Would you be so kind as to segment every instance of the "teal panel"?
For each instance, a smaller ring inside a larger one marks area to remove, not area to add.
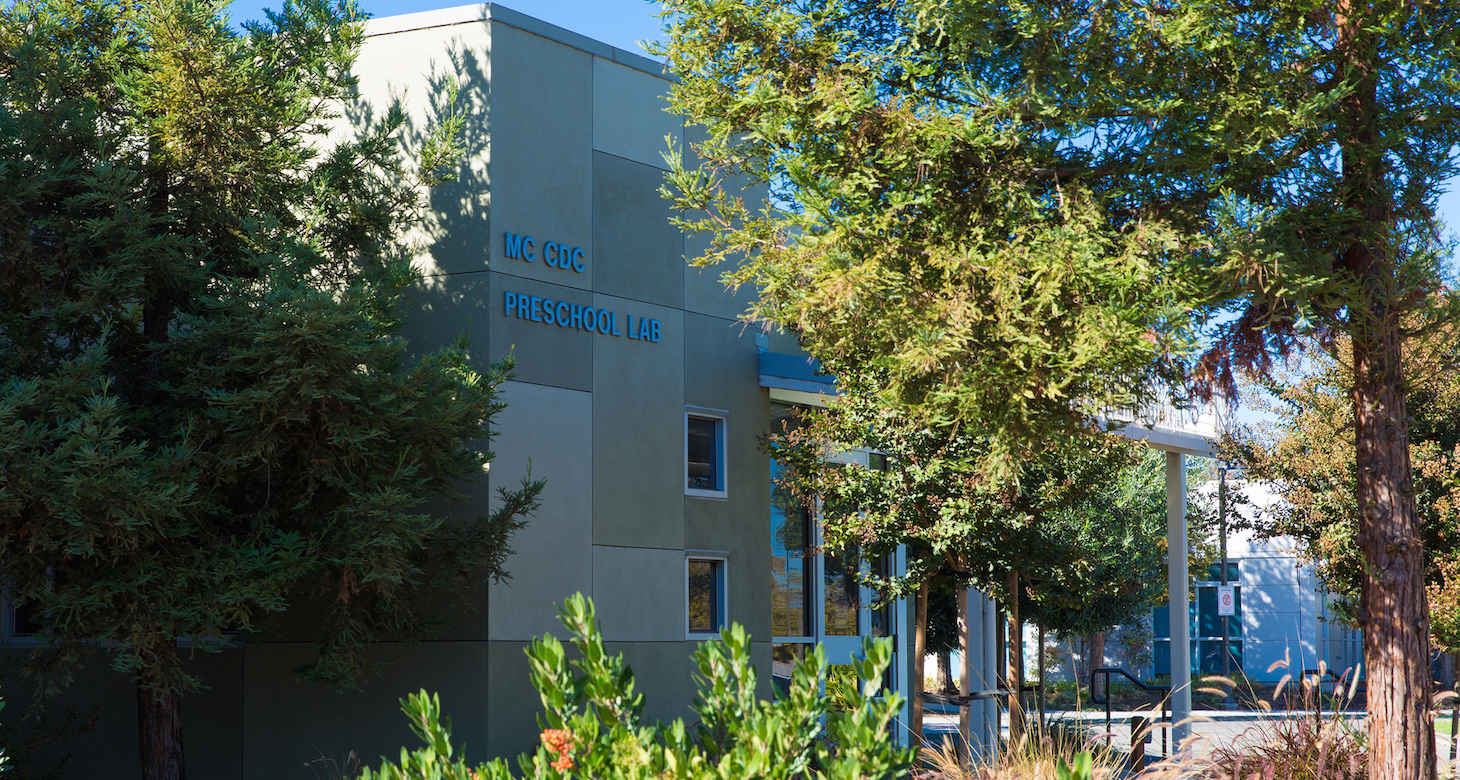
[[[663,172],[656,168],[602,153],[594,153],[594,227],[595,291],[602,293],[677,308],[682,307],[685,269],[683,236],[669,221],[671,217],[670,204],[657,192],[663,183]]]
[[[593,553],[593,596],[605,638],[614,641],[657,641],[684,640],[687,631],[686,580],[686,563],[683,551],[632,547],[595,546]]]
[[[684,326],[682,312],[599,295],[595,297],[596,306],[618,314],[622,336],[595,336],[593,355],[594,544],[683,549],[684,475]],[[630,338],[629,316],[636,322],[659,323],[659,342]]]
[[[493,273],[489,304],[491,357],[497,361],[513,355],[516,362],[515,380],[575,390],[591,390],[593,385],[593,344],[604,337],[576,325],[571,317],[573,311],[583,312],[594,304],[591,294],[586,291]],[[568,316],[568,326],[557,324],[558,311]]]
[[[516,775],[518,770],[516,758],[523,753],[534,751],[539,742],[538,717],[544,712],[538,693],[531,684],[529,662],[525,652],[528,645],[524,642],[495,641],[490,643],[491,650],[487,665],[489,683],[487,695],[479,704],[486,714],[488,736],[485,748],[492,757],[505,757]]]
[[[499,119],[492,128],[490,173],[492,185],[491,267],[498,272],[574,287],[590,288],[594,262],[589,256],[582,273],[549,265],[547,254],[549,244],[591,251],[592,135],[592,57],[587,53],[500,23],[492,23],[492,114]],[[506,234],[533,236],[535,260],[507,258]]]
[[[428,196],[429,208],[415,235],[425,252],[415,259],[425,273],[455,273],[485,269],[490,235],[490,190],[488,172],[490,77],[490,48],[487,24],[476,20],[368,37],[352,72],[359,78],[359,100],[345,110],[346,118],[358,129],[382,118],[392,102],[399,99],[408,119],[403,135],[407,148],[418,149],[428,128],[437,123],[447,110],[444,84],[453,79],[458,87],[455,107],[466,119],[459,137],[464,152],[451,169],[456,178],[433,189]]]
[[[666,111],[670,81],[600,58],[594,58],[594,114],[593,141],[595,150],[661,169],[667,167],[662,155],[672,149],[677,153],[682,149],[683,123],[679,117]]]
[[[419,745],[398,705],[401,698],[422,689],[439,694],[443,711],[452,717],[454,744],[469,757],[486,758],[488,710],[481,704],[487,700],[488,642],[435,642],[412,646],[383,642],[366,651],[372,669],[358,690],[340,691],[332,686],[307,681],[292,671],[309,660],[311,649],[303,644],[276,644],[247,647],[244,672],[247,689],[243,718],[244,779],[251,780],[311,780],[330,776],[329,763],[343,764],[352,752],[362,761],[377,768],[383,755],[396,759],[402,747]]]
[[[399,334],[409,341],[409,354],[414,360],[444,347],[454,345],[462,335],[469,339],[468,353],[474,365],[484,370],[492,360],[489,351],[489,327],[491,319],[489,275],[485,272],[424,277],[409,289],[404,297],[405,322]]]
[[[755,636],[770,638],[770,589],[771,553],[768,535],[770,524],[770,463],[760,444],[767,430],[769,410],[765,391],[756,385],[757,354],[753,330],[735,321],[686,313],[685,318],[685,404],[726,410],[727,500],[685,497],[685,547],[730,552],[727,587],[729,618],[745,625]]]
[[[512,578],[492,586],[491,608],[487,613],[491,639],[527,640],[546,633],[561,633],[555,605],[571,594],[592,591],[592,427],[591,396],[587,393],[512,381],[503,387],[503,399],[509,405],[497,424],[491,478],[495,486],[516,487],[531,469],[532,478],[546,480],[541,507],[509,541],[515,552],[505,563]]]

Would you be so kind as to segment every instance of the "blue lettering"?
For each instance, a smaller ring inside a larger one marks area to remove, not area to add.
[[[521,259],[531,263],[535,258],[535,252],[528,249],[535,247],[535,241],[532,236],[504,233],[505,240],[504,253],[506,257]]]
[[[564,327],[568,326],[568,318],[569,304],[562,302],[558,302],[556,306],[556,318],[557,324]]]
[[[544,252],[543,252],[545,264],[555,268],[559,266],[560,245],[554,242],[547,242],[544,246]]]
[[[630,314],[626,314],[626,326],[629,339],[638,339],[638,337],[634,330],[634,325],[633,316]]]
[[[584,327],[583,322],[584,311],[582,307],[576,304],[571,305],[570,327],[582,329]]]
[[[574,248],[572,251],[572,267],[575,272],[582,273],[586,270],[586,266],[584,262],[584,251],[580,248]]]
[[[591,307],[584,307],[584,329],[593,332],[597,332],[597,323],[596,310]]]
[[[514,314],[518,304],[518,297],[516,293],[507,291],[504,297],[504,315],[509,317]]]
[[[598,311],[597,324],[598,332],[608,335],[611,328],[611,312],[604,310]]]
[[[657,320],[651,320],[650,341],[657,343],[661,341],[661,323]]]
[[[544,298],[542,310],[542,321],[547,324],[555,324],[554,311],[554,306],[555,302],[553,300]]]
[[[536,322],[541,322],[541,311],[542,299],[536,296],[530,296],[530,306],[529,319]]]
[[[611,333],[615,336],[620,336],[622,335],[618,329],[616,312],[610,312],[610,319]]]
[[[639,330],[637,338],[644,340],[650,340],[650,335],[649,320],[645,318],[641,318],[639,324]]]

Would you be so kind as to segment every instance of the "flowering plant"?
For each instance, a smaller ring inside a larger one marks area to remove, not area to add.
[[[880,682],[892,656],[887,640],[864,640],[862,657],[853,662],[858,684],[847,686],[845,709],[828,710],[824,694],[827,662],[819,646],[796,665],[787,693],[771,702],[755,698],[757,675],[750,661],[750,637],[739,624],[728,627],[720,640],[702,644],[694,656],[700,690],[693,707],[701,720],[691,729],[682,720],[650,726],[642,724],[643,696],[635,692],[634,675],[621,656],[606,653],[591,601],[579,593],[560,606],[560,620],[572,634],[573,660],[562,643],[548,635],[534,641],[527,650],[533,683],[543,703],[541,741],[535,753],[518,758],[523,777],[538,780],[568,778],[726,780],[810,777],[843,780],[879,780],[905,776],[913,763],[913,752],[890,741],[892,721],[902,702],[900,695],[883,693]],[[409,752],[403,748],[399,763],[383,762],[379,770],[365,769],[361,780],[508,780],[513,776],[502,758],[473,768],[452,753],[449,719],[441,717],[438,697],[422,692],[407,697],[402,706],[426,747]]]

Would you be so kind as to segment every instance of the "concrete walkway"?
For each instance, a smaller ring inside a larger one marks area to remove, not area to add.
[[[1191,720],[1192,737],[1187,746],[1195,756],[1206,756],[1215,748],[1262,741],[1264,724],[1280,719],[1315,717],[1314,711],[1281,711],[1270,713],[1247,711],[1196,711]],[[1113,749],[1125,752],[1130,748],[1130,723],[1133,716],[1151,717],[1149,712],[1116,711],[1111,713],[1111,727],[1107,732],[1105,712],[1101,710],[1078,712],[1046,712],[1046,722],[1060,721],[1080,723],[1102,744],[1108,742]],[[1437,729],[1436,739],[1440,778],[1456,777],[1460,762],[1450,761],[1453,738]],[[929,711],[925,716],[925,734],[953,736],[957,734],[958,720],[956,714],[945,714]],[[1169,724],[1161,724],[1154,729],[1146,749],[1147,755],[1157,759],[1163,754],[1162,743],[1163,734],[1169,734]],[[1342,712],[1341,718],[1352,728],[1362,729],[1365,713],[1361,711]],[[1327,719],[1337,717],[1330,711],[1322,714]],[[1007,738],[1007,725],[1003,731]]]

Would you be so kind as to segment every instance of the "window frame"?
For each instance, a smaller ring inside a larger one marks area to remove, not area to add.
[[[724,628],[728,623],[728,567],[729,553],[724,551],[685,550],[685,639],[699,641],[719,639]],[[712,632],[694,631],[690,622],[691,582],[690,565],[695,562],[710,562],[714,564],[714,599],[716,630]]]
[[[728,411],[685,405],[683,444],[683,483],[687,497],[727,500],[729,479],[728,462]],[[718,489],[690,488],[689,431],[691,418],[714,421],[716,434],[714,446],[715,460],[713,466],[717,477]]]

